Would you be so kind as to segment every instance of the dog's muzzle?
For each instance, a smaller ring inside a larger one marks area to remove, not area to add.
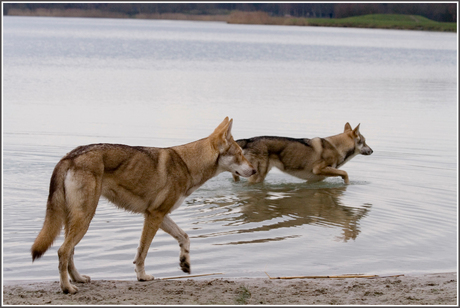
[[[257,173],[257,171],[256,170],[252,168],[251,171],[246,174],[246,171],[245,174],[242,174],[237,171],[235,171],[235,174],[239,176],[245,177],[249,177]]]
[[[361,153],[363,155],[370,155],[374,152],[373,151],[370,147],[363,149]]]

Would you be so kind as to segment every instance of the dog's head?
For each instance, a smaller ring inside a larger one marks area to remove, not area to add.
[[[373,153],[373,150],[366,144],[365,137],[361,134],[359,129],[360,125],[359,123],[355,128],[356,129],[352,129],[351,125],[347,122],[345,125],[344,132],[350,134],[354,140],[355,146],[355,151],[359,154],[365,155],[369,155]]]
[[[222,123],[218,126],[210,137],[213,147],[219,154],[218,162],[219,168],[223,171],[228,171],[235,175],[239,176],[248,177],[256,173],[256,171],[246,158],[244,156],[241,147],[236,143],[231,134],[233,120],[226,117]]]

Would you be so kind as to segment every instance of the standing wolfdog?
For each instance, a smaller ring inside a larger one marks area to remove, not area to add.
[[[65,239],[58,251],[59,260],[60,286],[64,293],[76,293],[79,289],[69,282],[68,274],[74,282],[90,282],[90,277],[78,273],[73,260],[74,248],[84,236],[95,213],[98,202],[101,195],[120,208],[144,215],[144,225],[138,249],[134,261],[138,281],[152,280],[154,277],[145,273],[144,262],[150,245],[159,227],[175,238],[180,245],[180,264],[183,271],[190,273],[190,259],[189,254],[190,242],[186,233],[175,224],[168,214],[180,206],[184,199],[208,180],[223,171],[228,171],[235,175],[246,177],[253,175],[256,171],[244,157],[241,149],[231,135],[232,121],[226,117],[210,136],[187,144],[168,148],[138,147],[115,144],[95,144],[78,147],[62,158],[55,167],[51,179],[45,220],[42,228],[31,248],[32,260],[41,257],[52,244],[64,224],[65,230]]]
[[[284,172],[296,177],[312,182],[321,181],[327,177],[340,176],[344,180],[345,184],[349,184],[349,178],[346,171],[337,169],[358,154],[367,155],[373,154],[373,150],[366,144],[364,136],[360,133],[359,124],[353,130],[349,123],[345,123],[344,132],[336,135],[324,138],[317,137],[312,139],[304,138],[297,139],[286,137],[266,136],[256,137],[248,139],[241,139],[236,141],[241,147],[245,156],[256,169],[257,173],[249,178],[249,183],[258,183],[263,182],[266,176],[273,166]],[[235,181],[239,181],[239,175],[233,174]]]

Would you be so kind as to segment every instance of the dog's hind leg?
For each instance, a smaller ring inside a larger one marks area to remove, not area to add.
[[[90,282],[90,277],[79,274],[75,267],[73,259],[74,248],[84,236],[95,213],[100,194],[101,188],[100,181],[97,180],[93,174],[82,172],[75,172],[69,171],[65,179],[67,216],[65,222],[65,237],[64,242],[58,250],[60,279],[60,286],[64,293],[68,293],[75,294],[79,289],[69,282],[69,272],[73,281],[80,282]]]
[[[71,278],[73,282],[83,283],[90,282],[91,280],[89,276],[84,275],[80,275],[76,268],[74,264],[74,253],[75,247],[72,251],[72,252],[69,259],[68,271]]]
[[[167,214],[164,218],[160,228],[164,231],[169,234],[177,240],[179,244],[181,250],[180,255],[180,264],[181,268],[184,272],[191,273],[190,264],[190,254],[189,256],[190,248],[190,241],[188,235],[179,227],[177,225]]]
[[[153,211],[151,212],[147,211],[144,215],[144,224],[139,246],[133,263],[135,264],[135,270],[137,277],[138,281],[146,281],[153,280],[154,276],[146,274],[145,271],[144,263],[151,243],[163,220],[165,213],[158,211]]]
[[[73,260],[73,256],[74,248],[83,237],[88,229],[90,220],[84,219],[80,217],[76,218],[72,217],[66,226],[66,236],[64,242],[58,251],[59,261],[60,282],[61,288],[64,293],[68,293],[75,294],[79,289],[70,283],[68,275],[70,273],[73,280],[80,282],[89,282],[91,277],[85,276],[81,276],[76,269]]]

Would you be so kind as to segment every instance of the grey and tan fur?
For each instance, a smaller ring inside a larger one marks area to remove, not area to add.
[[[305,138],[299,139],[284,137],[266,136],[256,137],[248,139],[241,139],[236,141],[241,147],[245,156],[258,172],[247,179],[251,183],[258,183],[263,182],[269,171],[274,167],[293,176],[312,182],[321,181],[327,177],[340,176],[346,184],[350,184],[348,175],[346,171],[337,169],[358,154],[367,155],[373,154],[373,150],[366,144],[364,136],[359,131],[359,124],[354,130],[347,122],[343,133],[324,138],[317,137],[312,139]],[[237,175],[233,175],[236,182],[240,179]]]
[[[152,280],[154,277],[145,273],[144,262],[150,245],[159,227],[175,238],[180,245],[180,264],[183,271],[190,273],[190,259],[189,255],[190,243],[187,234],[176,225],[168,214],[180,206],[184,199],[209,179],[224,171],[228,171],[235,175],[246,177],[252,176],[256,172],[243,155],[242,151],[231,135],[232,121],[227,117],[210,136],[188,144],[167,148],[141,147],[113,144],[95,144],[78,147],[62,158],[55,167],[51,179],[45,220],[42,228],[31,248],[32,260],[41,257],[59,234],[63,225],[65,230],[65,239],[58,251],[60,280],[61,289],[66,293],[76,293],[79,289],[69,282],[69,274],[73,282],[90,282],[90,277],[79,274],[74,264],[74,248],[84,236],[95,213],[99,198],[102,195],[118,207],[136,213],[144,214],[144,225],[138,249],[134,261],[138,281]]]

